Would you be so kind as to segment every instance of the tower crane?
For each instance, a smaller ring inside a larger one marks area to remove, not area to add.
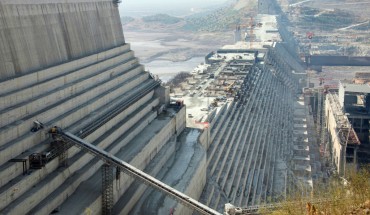
[[[249,37],[250,49],[254,48],[253,47],[254,41],[253,34],[254,36],[254,29],[256,26],[255,22],[254,24],[254,19],[253,15],[249,17],[251,18],[250,19],[248,24],[238,24],[236,25],[236,29],[240,31],[241,28],[249,28],[249,33],[248,31]],[[259,23],[258,26],[261,27],[262,25],[262,23]]]

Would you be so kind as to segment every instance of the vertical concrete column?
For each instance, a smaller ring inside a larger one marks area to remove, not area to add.
[[[169,97],[170,92],[170,88],[168,87],[161,86],[157,88],[156,87],[155,94],[158,98],[159,97],[161,105],[162,104],[169,105],[170,103],[170,95]]]

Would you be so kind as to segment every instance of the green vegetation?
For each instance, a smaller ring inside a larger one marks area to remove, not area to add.
[[[298,191],[290,196],[286,201],[281,204],[281,207],[273,211],[260,211],[260,214],[288,215],[305,214],[314,215],[319,214],[328,215],[357,214],[368,214],[370,211],[370,166],[357,172],[352,171],[348,171],[347,174],[348,181],[345,180],[339,177],[333,177],[331,181],[322,185],[318,185],[310,198],[303,198]]]
[[[125,17],[121,17],[121,21],[123,25],[125,25],[129,23],[134,21],[135,19],[131,17],[127,16],[123,16]]]
[[[179,86],[186,78],[191,77],[191,74],[188,72],[181,72],[177,74],[171,79],[166,83],[166,86],[170,86],[172,90],[173,88],[174,90],[174,88]]]
[[[175,24],[181,21],[182,21],[182,19],[177,17],[175,17],[165,14],[155,14],[157,15],[147,16],[146,16],[141,19],[145,22],[154,22],[164,24]]]

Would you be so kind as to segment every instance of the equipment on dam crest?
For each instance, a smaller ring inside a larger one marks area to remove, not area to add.
[[[113,155],[99,148],[68,132],[64,132],[60,127],[55,126],[49,131],[53,136],[53,138],[62,138],[66,141],[68,141],[96,156],[105,161],[105,163],[112,166],[119,167],[120,169],[136,179],[138,179],[146,184],[151,186],[159,190],[172,197],[178,201],[186,206],[191,208],[197,211],[201,214],[208,215],[220,215],[222,214],[214,210],[192,198],[182,193],[160,181],[138,169],[125,162]]]

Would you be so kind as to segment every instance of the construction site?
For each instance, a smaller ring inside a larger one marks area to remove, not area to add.
[[[324,65],[308,65],[297,52],[300,43],[286,26],[284,12],[276,0],[258,0],[258,13],[246,21],[248,25],[235,27],[235,44],[226,45],[208,54],[204,62],[172,89],[144,68],[125,39],[116,0],[2,0],[0,4],[0,51],[0,183],[0,214],[227,214],[231,215],[256,213],[261,207],[271,207],[286,199],[289,194],[299,192],[303,196],[310,196],[313,190],[329,179],[332,174],[344,175],[345,168],[357,168],[370,162],[369,124],[370,116],[370,73],[360,71],[332,84],[326,78],[329,68]]]

